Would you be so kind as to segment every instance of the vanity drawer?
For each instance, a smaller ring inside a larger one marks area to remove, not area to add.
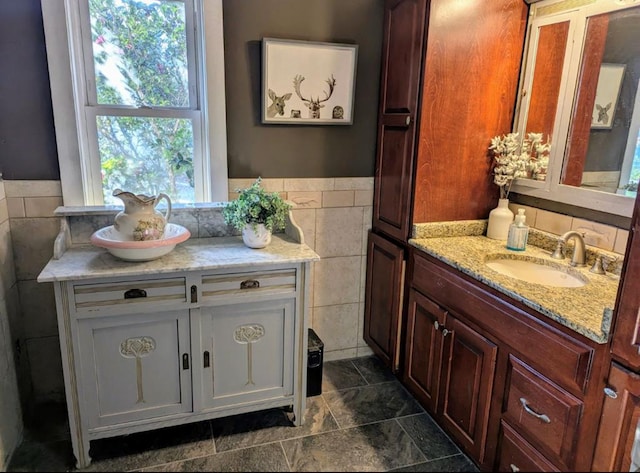
[[[471,321],[493,334],[502,342],[508,345],[521,354],[528,363],[564,387],[581,394],[585,391],[594,353],[594,349],[542,322],[544,315],[534,316],[513,304],[504,295],[495,295],[477,281],[471,281],[456,270],[432,259],[419,251],[413,250],[412,286],[443,306],[464,315]],[[540,352],[540,347],[545,347],[544,353]]]
[[[501,425],[501,444],[499,457],[497,471],[502,472],[510,472],[559,471],[555,466],[533,447],[524,440],[520,435],[506,423],[502,420]]]
[[[120,281],[90,284],[73,284],[72,291],[74,305],[76,313],[81,314],[99,312],[114,312],[118,313],[144,310],[166,306],[174,306],[183,304],[187,302],[186,279],[178,277],[129,281]]]
[[[258,295],[263,296],[272,294],[274,295],[291,294],[296,292],[296,271],[293,267],[288,269],[254,272],[249,272],[225,274],[205,275],[202,276],[202,299],[210,301],[213,300],[228,300],[229,296],[236,297],[249,297]]]
[[[516,429],[519,433],[533,444],[561,459],[565,465],[570,466],[574,448],[583,411],[583,403],[578,399],[550,382],[524,363],[510,354],[509,361],[503,418]]]

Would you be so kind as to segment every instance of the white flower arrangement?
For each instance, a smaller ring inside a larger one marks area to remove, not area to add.
[[[527,138],[523,141],[523,151],[531,157],[527,167],[528,171],[531,173],[530,178],[538,180],[544,180],[546,176],[549,159],[550,144],[548,139],[546,143],[543,143],[543,133],[531,133],[533,132],[527,134]]]
[[[527,167],[530,160],[529,154],[520,152],[520,143],[518,139],[518,133],[509,133],[509,134],[492,138],[489,150],[493,151],[495,165],[493,170],[494,174],[494,183],[500,187],[500,199],[507,199],[514,179],[527,177]]]

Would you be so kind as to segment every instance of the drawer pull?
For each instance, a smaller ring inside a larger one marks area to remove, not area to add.
[[[134,289],[127,290],[124,294],[124,298],[126,299],[143,298],[147,297],[147,294],[145,290],[141,289],[134,288]]]
[[[259,288],[261,283],[257,280],[246,280],[241,282],[240,287],[242,289],[252,289]]]
[[[544,414],[540,414],[536,412],[529,407],[526,399],[524,398],[520,398],[520,401],[525,411],[529,414],[541,420],[546,423],[550,423],[551,422],[548,416]]]
[[[209,351],[205,351],[203,355],[203,367],[205,368],[209,368],[210,366],[210,355]]]
[[[617,392],[613,389],[609,387],[605,387],[604,389],[604,393],[609,397],[613,399],[615,399],[618,397]]]
[[[188,370],[189,368],[189,355],[186,353],[182,355],[182,362],[183,370]]]
[[[197,287],[196,285],[192,285],[190,289],[191,303],[196,303],[198,302],[197,291]]]
[[[508,466],[510,466],[511,471],[515,473],[520,471],[520,469],[514,464],[512,463]]]
[[[439,330],[440,326],[439,322],[437,320],[435,321],[434,322],[434,326],[436,330]]]
[[[451,331],[445,328],[443,328],[442,333],[443,337],[446,337],[448,334],[453,333]]]

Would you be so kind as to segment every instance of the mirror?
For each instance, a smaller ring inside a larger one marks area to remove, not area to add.
[[[527,43],[527,50],[522,77],[516,128],[522,138],[531,132],[542,133],[550,141],[551,148],[547,173],[518,181],[513,190],[520,193],[608,212],[630,217],[640,175],[640,33],[640,5],[634,0],[544,0],[531,6]]]

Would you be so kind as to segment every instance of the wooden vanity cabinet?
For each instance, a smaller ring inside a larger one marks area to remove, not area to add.
[[[410,288],[408,310],[403,382],[446,431],[483,471],[589,471],[592,460],[603,392],[607,356],[606,345],[600,345],[542,316],[417,249],[411,247],[408,271]]]

